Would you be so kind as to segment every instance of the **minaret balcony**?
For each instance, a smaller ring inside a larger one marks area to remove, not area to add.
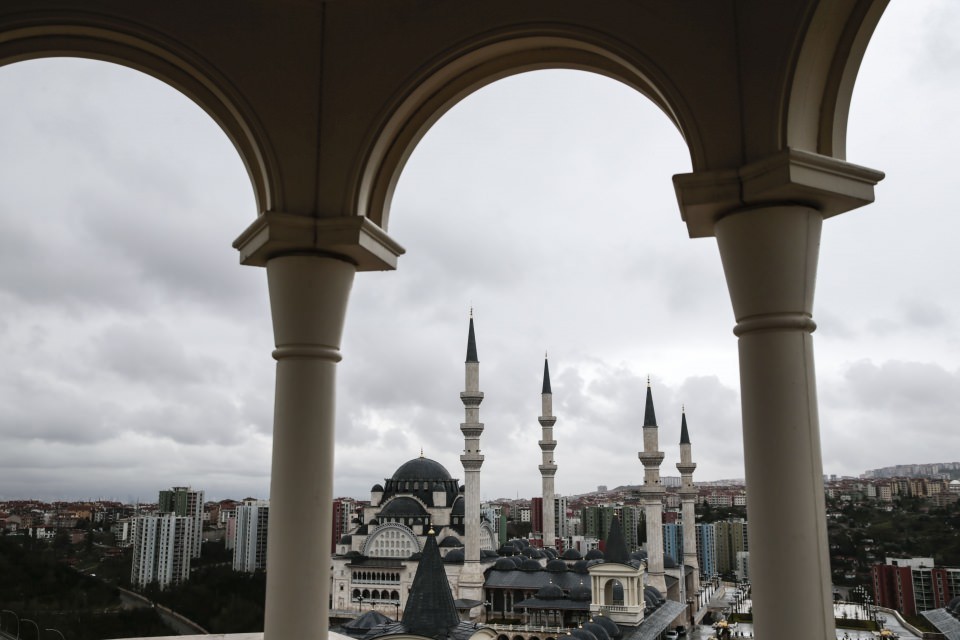
[[[542,451],[554,451],[556,447],[557,442],[553,440],[540,440],[538,442],[540,447]]]
[[[460,393],[460,398],[463,404],[468,407],[478,407],[481,403],[484,397],[484,393],[482,392],[465,391]]]
[[[664,452],[658,451],[652,452],[639,452],[638,457],[645,467],[660,466],[665,456]]]
[[[683,463],[679,463],[675,466],[682,475],[689,475],[693,473],[697,467],[696,463],[689,463],[685,464]]]
[[[553,427],[557,420],[556,416],[541,416],[538,418],[539,424],[543,427]]]

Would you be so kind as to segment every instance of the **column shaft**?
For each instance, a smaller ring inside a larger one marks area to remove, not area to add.
[[[329,257],[305,256],[287,256],[270,259],[267,268],[277,359],[274,421],[265,624],[265,640],[287,640],[291,638],[325,639],[328,626],[330,521],[334,459],[335,378],[346,305],[356,269],[352,264]]]
[[[831,577],[828,552],[812,341],[812,307],[822,216],[817,210],[800,206],[775,206],[734,213],[716,223],[716,235],[736,317],[739,346],[746,482],[749,490],[748,511],[756,637],[778,637],[787,640],[831,639],[836,636],[831,604]]]

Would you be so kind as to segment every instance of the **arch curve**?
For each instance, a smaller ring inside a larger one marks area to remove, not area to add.
[[[382,123],[370,141],[357,173],[353,210],[359,215],[368,217],[386,231],[389,221],[390,203],[401,171],[416,145],[430,127],[448,110],[467,95],[497,80],[529,71],[549,69],[565,69],[589,71],[623,82],[651,99],[675,125],[687,143],[694,169],[703,164],[705,154],[703,143],[691,112],[673,85],[654,63],[638,51],[607,35],[571,25],[519,25],[482,36],[448,52],[403,87],[381,119]]]
[[[250,107],[235,88],[208,62],[182,44],[148,30],[142,26],[112,17],[77,12],[69,15],[58,14],[55,22],[41,14],[20,20],[17,24],[3,24],[0,36],[0,66],[28,60],[58,57],[83,58],[113,63],[142,72],[172,87],[203,109],[220,127],[232,142],[248,172],[259,212],[282,205],[277,165],[266,141],[267,137]]]

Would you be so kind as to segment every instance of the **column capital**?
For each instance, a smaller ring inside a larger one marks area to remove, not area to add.
[[[780,152],[736,169],[698,172],[674,175],[673,180],[682,218],[686,222],[690,237],[713,237],[715,223],[727,213],[746,208],[779,204],[797,204],[819,210],[824,219],[874,202],[874,187],[884,176],[883,172],[803,150],[787,148]]]
[[[242,232],[232,245],[240,252],[240,262],[245,265],[264,266],[272,258],[284,255],[317,254],[340,258],[356,265],[358,271],[395,270],[398,256],[406,253],[404,249],[368,218],[360,216],[342,217],[318,217],[278,212],[266,212],[260,216]]]

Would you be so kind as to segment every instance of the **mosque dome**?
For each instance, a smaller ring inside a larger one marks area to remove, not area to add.
[[[595,548],[588,551],[584,559],[588,560],[603,559],[604,555],[602,551],[597,548]]]
[[[537,550],[532,547],[524,547],[520,553],[526,557],[535,558],[537,557]]]
[[[539,562],[531,558],[528,558],[522,562],[519,568],[524,571],[541,571],[542,567]]]
[[[555,600],[562,599],[564,595],[562,588],[555,584],[550,583],[540,588],[536,593],[536,598],[543,600]]]
[[[664,568],[677,568],[678,566],[677,561],[669,554],[664,554],[663,559]]]
[[[610,640],[609,634],[604,627],[592,621],[583,624],[583,629],[592,633],[600,640]]]
[[[481,549],[480,554],[482,558],[488,558],[493,559],[498,558],[498,554],[490,549]]]
[[[371,493],[380,492],[381,494],[384,490],[383,486],[381,484],[377,483],[371,488]]]
[[[566,563],[562,560],[558,559],[554,559],[547,562],[545,569],[550,572],[564,572],[568,571]]]
[[[465,515],[465,502],[462,496],[458,496],[454,501],[451,511],[451,515]]]
[[[514,563],[515,568],[520,568],[522,564],[528,558],[518,555],[514,555],[507,558]]]
[[[592,592],[590,587],[586,585],[581,580],[581,583],[571,588],[569,597],[571,601],[584,602],[588,602],[592,600]]]
[[[547,557],[551,559],[559,558],[556,550],[548,547],[544,547],[546,548],[541,549],[541,553],[542,553]]]
[[[578,628],[574,630],[569,634],[578,640],[598,640],[598,638],[592,633],[583,628]]]
[[[565,560],[569,560],[573,561],[582,559],[580,552],[574,548],[567,548],[560,557]]]
[[[645,560],[649,557],[645,550],[638,550],[638,551],[631,553],[630,556],[631,559],[640,560]]]
[[[517,550],[515,546],[508,542],[503,545],[498,549],[497,553],[502,556],[511,556],[516,554]]]
[[[465,558],[465,555],[463,549],[457,548],[447,553],[443,558],[443,562],[448,564],[463,563]]]
[[[584,560],[579,560],[574,563],[573,567],[573,571],[577,573],[587,573],[588,561]]]
[[[510,558],[506,557],[501,557],[503,558],[498,559],[494,565],[492,569],[499,571],[512,571],[517,568],[514,562]]]
[[[610,638],[617,638],[622,635],[622,631],[618,625],[610,618],[602,615],[598,615],[593,618],[593,622],[603,627],[607,632]]]
[[[396,470],[391,479],[397,481],[428,481],[432,482],[441,481],[448,481],[452,479],[449,473],[444,466],[433,460],[424,457],[420,457],[408,461],[402,465]]]
[[[344,544],[344,545],[353,543],[352,542],[352,535],[348,534],[342,536],[339,542],[339,544]]]
[[[414,499],[409,497],[402,496],[394,498],[387,502],[379,513],[380,517],[415,516],[427,516],[428,514],[426,510],[421,503]]]

